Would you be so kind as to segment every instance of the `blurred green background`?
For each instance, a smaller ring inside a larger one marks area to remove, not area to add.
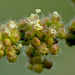
[[[0,22],[3,23],[8,20],[10,19],[18,21],[19,20],[22,18],[26,17],[24,16],[28,16],[32,13],[34,13],[34,11],[36,8],[40,8],[41,9],[43,14],[46,16],[51,12],[56,11],[58,11],[61,15],[62,16],[64,23],[65,21],[65,26],[67,26],[69,21],[74,17],[75,13],[75,6],[70,4],[73,4],[67,1],[70,1],[68,0],[0,0]],[[75,75],[75,47],[73,46],[74,47],[69,47],[66,45],[64,40],[63,40],[59,42],[61,50],[60,48],[60,50],[59,54],[55,56],[50,55],[46,58],[51,59],[53,60],[55,65],[53,67],[51,70],[47,70],[45,69],[40,75]],[[23,50],[25,49],[24,47],[22,51],[21,54],[18,58],[18,61],[15,63],[9,63],[6,59],[6,57],[4,57],[1,59],[0,60],[0,75],[39,75],[35,73],[31,71],[26,68],[27,61],[27,57],[24,55],[24,51]]]

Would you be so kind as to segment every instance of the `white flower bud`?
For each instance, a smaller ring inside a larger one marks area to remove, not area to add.
[[[59,15],[57,11],[54,11],[53,14],[55,18],[56,16],[56,19]]]
[[[41,9],[36,9],[35,11],[37,14],[41,12]]]

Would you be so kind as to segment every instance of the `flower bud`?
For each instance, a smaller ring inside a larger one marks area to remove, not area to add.
[[[0,50],[0,58],[4,56],[4,50]]]
[[[25,52],[28,57],[32,57],[32,56],[34,49],[35,48],[32,47],[28,48]]]
[[[31,70],[33,70],[33,64],[31,64],[27,63],[27,68]]]
[[[32,58],[31,57],[30,62],[33,64],[41,64],[42,63],[42,59],[41,56],[36,56]]]
[[[18,32],[17,31],[15,32],[16,31],[12,32],[12,34],[10,38],[11,42],[14,44],[19,42],[20,38],[20,36]]]
[[[59,46],[56,44],[55,44],[51,47],[50,51],[52,55],[56,55],[57,54],[59,50]]]
[[[53,38],[57,36],[58,34],[56,30],[52,28],[49,28],[46,32],[48,36],[52,37]]]
[[[37,64],[33,65],[33,71],[37,73],[41,73],[43,70],[43,65],[41,64]]]
[[[2,39],[2,32],[0,32],[0,42]]]
[[[45,59],[44,58],[43,64],[45,68],[50,69],[51,69],[53,65],[53,61]]]
[[[4,38],[3,41],[3,45],[6,46],[11,46],[11,42],[9,38]]]
[[[34,37],[31,42],[31,44],[33,47],[37,47],[40,46],[41,42],[40,41],[37,37]]]
[[[41,46],[40,45],[37,49],[37,52],[42,55],[47,55],[49,53],[49,49],[48,49],[46,44],[44,43],[42,43]]]
[[[30,31],[27,31],[25,34],[25,39],[32,39],[34,36],[34,32]]]
[[[63,28],[59,28],[58,33],[59,38],[64,39],[65,39],[67,35],[67,31]]]
[[[54,44],[54,39],[52,38],[47,38],[46,41],[46,43],[50,46]]]

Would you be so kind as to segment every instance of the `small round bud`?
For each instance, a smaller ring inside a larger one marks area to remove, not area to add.
[[[41,12],[41,9],[36,9],[35,11],[37,14]]]
[[[41,64],[42,62],[42,58],[40,56],[36,56],[31,59],[30,60],[31,63],[34,64]]]
[[[67,32],[65,28],[59,28],[58,33],[59,38],[64,39],[66,38],[67,34]]]
[[[46,31],[47,35],[49,35],[50,37],[54,37],[53,38],[57,36],[58,34],[56,30],[52,28],[50,28]]]
[[[31,44],[33,47],[37,47],[40,46],[41,42],[40,41],[37,37],[34,37],[31,42]]]
[[[19,28],[26,26],[27,24],[26,20],[22,19],[24,20],[21,20],[19,24]]]
[[[0,42],[2,39],[2,32],[0,32]]]
[[[49,48],[46,47],[48,46],[44,43],[42,43],[41,46],[40,45],[37,49],[37,52],[42,55],[47,55],[49,52]]]
[[[4,38],[3,41],[3,45],[6,46],[11,46],[11,42],[9,38]]]
[[[35,64],[33,67],[33,71],[39,73],[41,73],[43,70],[43,65],[41,64]]]
[[[47,38],[46,41],[46,43],[50,46],[54,44],[54,39],[52,38]]]
[[[34,48],[33,47],[29,47],[31,48],[28,48],[25,52],[28,57],[32,57],[33,52]]]
[[[33,64],[31,64],[27,63],[27,68],[31,70],[33,70]]]
[[[4,50],[0,50],[0,58],[4,56]]]
[[[16,62],[17,60],[17,55],[12,55],[14,56],[9,57],[11,56],[7,56],[8,61],[11,62]]]
[[[12,34],[10,38],[11,42],[14,44],[19,42],[20,38],[20,36],[18,32],[12,32]]]
[[[8,27],[12,29],[17,29],[17,25],[15,21],[9,21],[8,23]]]
[[[51,69],[53,65],[53,61],[45,59],[44,58],[43,64],[45,68],[50,69]]]
[[[38,30],[42,30],[44,28],[38,23],[34,25],[34,29]]]
[[[34,36],[34,32],[30,31],[27,31],[25,34],[25,39],[32,39]]]
[[[59,50],[59,46],[56,44],[55,44],[51,47],[50,51],[52,55],[56,55],[57,54]]]
[[[10,37],[11,36],[11,32],[10,29],[6,28],[5,29],[3,32],[3,37]]]

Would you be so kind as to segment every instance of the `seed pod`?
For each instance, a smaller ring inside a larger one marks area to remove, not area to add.
[[[31,42],[31,44],[33,47],[37,47],[40,46],[41,42],[40,41],[37,37],[34,37]]]
[[[11,46],[11,42],[9,38],[4,38],[3,41],[3,45],[6,46]]]
[[[33,65],[33,71],[37,73],[41,73],[43,70],[43,65],[41,64],[37,64]]]
[[[48,69],[51,69],[53,65],[53,61],[45,59],[44,58],[43,65],[44,67]]]
[[[52,55],[56,55],[57,54],[59,50],[59,46],[56,44],[55,44],[51,47],[50,51]]]
[[[42,55],[47,55],[49,53],[49,49],[48,49],[46,44],[44,43],[42,43],[41,46],[40,45],[37,49],[37,52]]]

